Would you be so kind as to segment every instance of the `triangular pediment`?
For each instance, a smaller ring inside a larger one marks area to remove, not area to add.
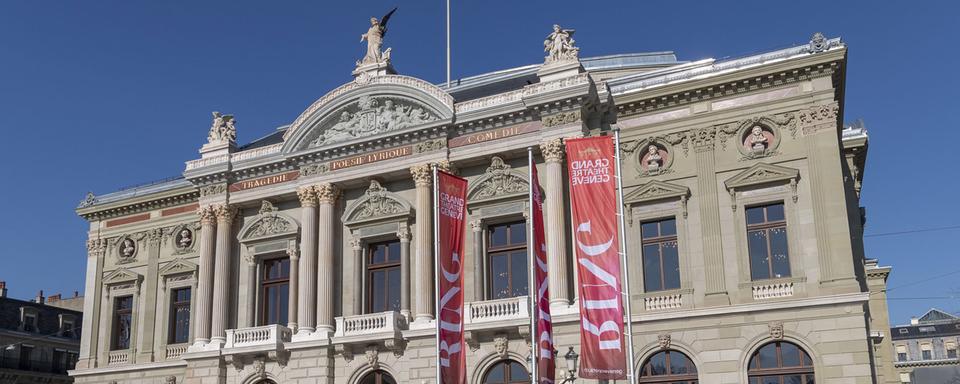
[[[299,224],[295,219],[281,212],[268,201],[265,200],[261,202],[261,207],[259,212],[255,219],[243,227],[240,232],[239,239],[242,242],[247,242],[285,236],[295,236],[299,231]]]
[[[358,79],[334,90],[322,97],[305,110],[285,132],[282,152],[287,153],[326,149],[373,141],[449,123],[453,118],[453,98],[443,90],[425,81],[407,76],[393,75],[383,75]]]
[[[376,180],[371,180],[370,184],[363,197],[353,202],[346,208],[342,218],[343,223],[349,226],[367,222],[401,218],[410,216],[412,211],[412,205],[400,196],[387,190]]]
[[[467,195],[468,202],[475,203],[527,195],[529,191],[529,182],[526,175],[520,172],[513,170],[510,165],[505,163],[500,157],[495,156],[491,158],[491,163],[484,174],[475,181],[470,184]]]
[[[185,273],[193,273],[199,269],[197,265],[191,262],[178,258],[168,263],[159,271],[159,275],[164,276],[180,274]]]
[[[781,166],[765,163],[758,163],[753,166],[741,172],[725,181],[725,185],[728,190],[733,190],[745,187],[770,183],[796,181],[799,177],[799,170]]]
[[[933,308],[921,317],[920,316],[919,322],[923,323],[926,322],[936,322],[951,321],[960,320],[958,317],[935,308]]]
[[[657,180],[646,183],[635,190],[625,195],[623,199],[625,204],[638,203],[671,198],[678,199],[685,197],[689,195],[689,188],[685,186]]]
[[[122,268],[111,272],[106,275],[103,280],[103,284],[107,285],[111,285],[132,282],[139,282],[142,278],[142,276],[136,273],[125,268]]]

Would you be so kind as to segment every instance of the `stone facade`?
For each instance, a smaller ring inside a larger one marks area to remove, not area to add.
[[[558,55],[537,70],[511,72],[510,80],[482,74],[446,89],[378,67],[325,94],[290,123],[264,139],[238,148],[230,138],[203,145],[200,159],[188,161],[182,178],[85,199],[78,211],[90,223],[83,348],[75,375],[79,383],[358,383],[367,373],[382,372],[403,383],[434,383],[435,355],[430,167],[449,169],[469,180],[465,320],[469,383],[481,383],[490,368],[507,359],[527,366],[530,315],[526,296],[499,298],[492,288],[489,233],[500,224],[526,222],[528,188],[526,148],[534,148],[544,190],[552,307],[557,350],[578,349],[580,328],[562,139],[621,132],[629,274],[633,292],[635,365],[664,350],[687,355],[703,383],[747,383],[751,357],[769,343],[795,345],[811,357],[807,367],[819,383],[893,383],[889,345],[882,342],[882,330],[888,329],[885,298],[876,300],[889,272],[864,258],[859,190],[867,147],[866,130],[842,127],[846,45],[821,36],[812,43],[740,59],[681,63],[670,54],[626,55],[615,60]],[[767,204],[782,206],[786,272],[756,279],[746,213]],[[641,227],[655,219],[675,219],[678,272],[675,288],[645,290]],[[390,311],[372,311],[370,251],[384,241],[396,243],[396,306]],[[188,337],[173,344],[172,290],[190,288]],[[133,299],[130,346],[114,349],[116,302]],[[275,263],[285,264],[286,302],[278,306],[269,282]],[[572,50],[571,29],[558,40]],[[244,128],[231,117],[229,131]]]

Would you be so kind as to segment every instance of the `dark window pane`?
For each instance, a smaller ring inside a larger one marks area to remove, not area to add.
[[[768,222],[781,221],[785,220],[784,209],[784,204],[775,204],[766,207],[767,219]]]
[[[659,245],[655,243],[646,245],[643,248],[644,276],[644,283],[645,291],[649,292],[661,290],[662,288],[662,282],[660,277],[661,269],[659,250]]]
[[[516,245],[526,245],[526,223],[517,223],[510,226],[510,243]]]
[[[650,367],[650,372],[652,376],[666,375],[668,371],[666,365],[666,353],[662,352],[658,353],[650,358],[648,363]]]
[[[386,293],[386,276],[384,270],[379,270],[371,272],[371,312],[381,312],[386,310],[386,305],[385,301]]]
[[[496,364],[488,373],[485,382],[492,383],[503,383],[505,376],[506,364]]]
[[[757,224],[765,222],[764,215],[764,207],[753,207],[746,210],[746,216],[747,224]]]
[[[769,230],[770,240],[770,249],[774,275],[772,277],[790,277],[790,267],[788,253],[787,232],[785,227],[778,227]]]
[[[395,241],[388,244],[388,261],[395,262],[400,262],[400,243]]]
[[[680,289],[679,257],[676,242],[665,242],[661,244],[661,248],[663,268],[663,274],[664,278],[663,285],[664,289]]]
[[[511,362],[510,369],[510,378],[512,381],[521,380],[529,380],[529,375],[524,367],[520,364],[516,362]]]
[[[762,384],[781,384],[780,381],[780,377],[778,376],[768,376],[760,379],[762,380]]]
[[[507,227],[503,226],[496,226],[491,228],[491,246],[496,247],[504,246],[508,244],[507,233]]]
[[[804,384],[803,381],[803,377],[800,375],[791,375],[787,376],[782,377],[784,378],[783,383],[786,384]]]
[[[759,368],[763,369],[770,368],[777,368],[776,343],[772,343],[762,347],[759,351]]]
[[[800,356],[800,352],[799,348],[795,345],[790,343],[781,343],[781,353],[782,367],[795,367],[801,365]]]
[[[388,310],[400,310],[400,268],[393,267],[387,270],[387,287],[389,296],[388,299]]]
[[[810,357],[806,352],[802,351],[802,355],[803,365],[808,367],[812,367],[813,365],[812,361]]]
[[[513,297],[527,295],[528,279],[528,273],[526,253],[524,252],[515,252],[511,254],[511,270],[510,268],[512,295]]]
[[[770,268],[767,251],[767,233],[762,229],[757,231],[751,231],[747,233],[748,241],[748,245],[751,267],[751,276],[753,280],[770,278]]]
[[[275,324],[285,325],[288,323],[289,293],[289,285],[287,284],[277,285],[279,295],[278,296],[278,306],[277,323]]]
[[[373,251],[371,257],[371,264],[382,264],[385,260],[385,247],[382,245],[378,245],[373,248]]]
[[[642,238],[648,238],[659,237],[658,222],[649,222],[647,223],[643,223],[641,228]]]
[[[672,374],[682,374],[693,373],[688,371],[688,367],[692,365],[684,355],[680,353],[672,352],[668,352],[670,357],[670,370]]]
[[[660,222],[660,235],[662,236],[677,235],[676,226],[676,219],[668,219]]]
[[[507,261],[508,257],[506,254],[498,254],[491,257],[491,288],[492,298],[496,299],[509,297],[509,274]]]

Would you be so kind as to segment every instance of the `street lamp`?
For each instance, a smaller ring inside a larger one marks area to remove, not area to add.
[[[578,367],[578,361],[579,355],[575,352],[573,347],[571,345],[568,352],[564,356],[566,363],[567,369],[562,379],[561,384],[569,383],[573,383],[577,377],[576,374]]]

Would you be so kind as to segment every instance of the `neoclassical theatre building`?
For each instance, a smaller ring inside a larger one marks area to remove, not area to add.
[[[557,377],[567,373],[562,354],[578,347],[580,325],[563,139],[620,133],[626,227],[638,381],[645,383],[896,383],[884,289],[888,269],[865,257],[862,242],[864,213],[858,202],[867,148],[866,130],[842,125],[848,47],[838,39],[816,34],[810,41],[789,48],[728,60],[679,61],[671,51],[582,58],[568,31],[557,27],[545,43],[545,63],[503,70],[458,80],[448,87],[395,73],[375,19],[367,35],[368,51],[345,84],[322,95],[289,123],[248,144],[235,143],[239,120],[216,111],[199,158],[187,161],[182,177],[106,194],[87,196],[76,211],[89,222],[86,297],[79,362],[72,374],[78,383],[337,383],[435,383],[434,278],[431,166],[450,170],[469,180],[465,307],[468,383],[528,383],[529,354],[527,148],[533,148],[544,192],[552,310],[559,358]],[[207,122],[198,122],[199,137]]]

